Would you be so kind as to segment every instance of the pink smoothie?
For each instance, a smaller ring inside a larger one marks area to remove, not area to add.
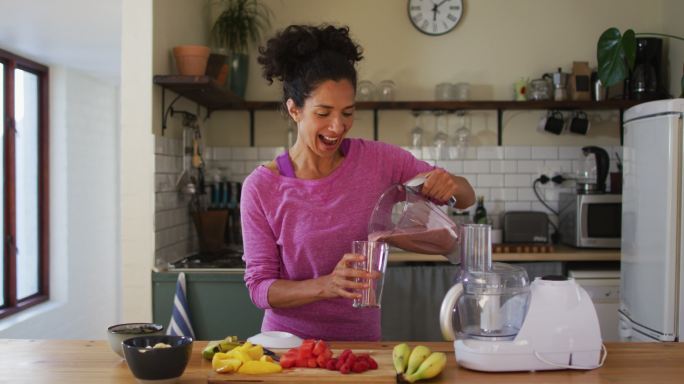
[[[368,241],[383,241],[393,246],[407,251],[427,254],[446,255],[450,254],[456,245],[457,240],[453,235],[456,231],[456,226],[448,228],[439,228],[429,229],[421,228],[399,229],[388,231],[379,231],[369,234]]]

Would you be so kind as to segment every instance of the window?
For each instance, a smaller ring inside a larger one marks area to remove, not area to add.
[[[3,236],[3,245],[0,256],[0,318],[47,300],[49,296],[49,212],[48,193],[49,189],[48,128],[48,68],[42,65],[0,49],[0,114],[3,124],[0,140],[0,171],[2,175],[2,186],[0,190],[1,211],[0,232]]]

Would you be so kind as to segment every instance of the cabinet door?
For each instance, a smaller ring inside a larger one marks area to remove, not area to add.
[[[243,340],[260,332],[263,315],[263,311],[255,307],[251,301],[243,279],[244,273],[191,273],[186,273],[186,281],[187,297],[190,313],[190,318],[196,338],[200,340],[218,340],[230,335],[236,335]],[[171,316],[177,277],[178,273],[152,273],[153,290],[153,321],[167,327]]]

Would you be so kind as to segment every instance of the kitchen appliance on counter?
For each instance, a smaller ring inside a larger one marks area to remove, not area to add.
[[[590,194],[560,193],[559,198],[559,225],[560,241],[565,244],[581,248],[620,248],[622,235],[622,195],[616,194]]]
[[[446,294],[440,310],[440,326],[445,339],[454,341],[456,360],[461,367],[481,371],[526,371],[568,369],[593,369],[603,365],[601,332],[598,319],[590,297],[574,280],[559,276],[538,277],[530,285],[527,274],[523,268],[503,263],[493,263],[491,259],[490,226],[472,224],[463,226],[462,243],[463,268],[457,283]]]
[[[652,100],[661,99],[669,97],[664,86],[664,75],[665,69],[663,65],[663,49],[662,51],[663,40],[659,38],[649,37],[649,38],[636,38],[636,49],[634,67],[630,77],[630,98],[636,100]]]
[[[588,146],[581,148],[585,158],[583,165],[580,170],[576,181],[577,185],[577,193],[583,194],[602,193],[606,193],[606,180],[609,169],[609,156],[606,150],[600,147],[594,146]]]
[[[504,243],[549,243],[548,218],[545,212],[525,211],[507,211],[503,217],[503,231]]]
[[[623,180],[623,204],[622,213],[623,229],[621,257],[620,322],[620,335],[622,340],[643,341],[684,341],[684,261],[681,256],[684,251],[684,216],[682,212],[684,201],[683,133],[684,99],[670,99],[639,104],[627,110],[624,117]]]

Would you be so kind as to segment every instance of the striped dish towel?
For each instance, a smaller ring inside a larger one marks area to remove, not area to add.
[[[189,317],[189,309],[186,294],[186,286],[185,275],[182,271],[178,276],[171,318],[167,330],[167,335],[173,335],[186,336],[195,338],[194,332]]]

